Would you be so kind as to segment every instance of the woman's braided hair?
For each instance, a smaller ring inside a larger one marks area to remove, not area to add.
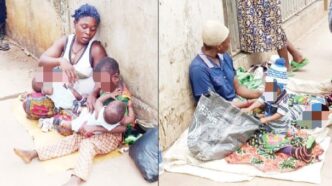
[[[75,12],[72,16],[76,22],[77,21],[81,18],[84,17],[92,17],[96,20],[97,24],[97,26],[100,22],[100,15],[97,10],[94,6],[87,4],[85,4],[79,7],[79,8],[75,10]]]

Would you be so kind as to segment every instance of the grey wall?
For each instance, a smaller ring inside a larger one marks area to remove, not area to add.
[[[157,122],[157,109],[158,97],[157,78],[158,52],[157,48],[158,44],[158,38],[157,34],[158,28],[158,2],[154,0],[134,1],[136,0],[90,0],[86,1],[80,0],[7,0],[8,17],[7,21],[9,36],[31,52],[37,57],[57,39],[62,35],[65,35],[73,32],[73,19],[69,16],[74,13],[74,10],[84,3],[89,3],[95,6],[101,15],[101,24],[96,37],[102,42],[106,49],[108,54],[113,57],[120,63],[121,73],[129,87],[135,98],[136,111],[141,119]]]
[[[222,0],[184,0],[180,1],[172,0],[160,0],[160,11],[159,25],[160,29],[159,40],[160,47],[159,56],[160,60],[159,65],[159,122],[160,142],[163,148],[167,147],[175,141],[184,130],[190,124],[193,112],[193,100],[189,83],[189,78],[188,71],[190,63],[202,46],[201,33],[202,26],[207,19],[216,19],[224,22]]]

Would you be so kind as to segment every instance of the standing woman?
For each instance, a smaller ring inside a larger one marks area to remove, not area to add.
[[[3,42],[6,32],[6,19],[7,17],[6,4],[5,0],[0,0],[0,50],[1,50],[5,51],[10,49],[9,44],[4,42],[4,40]]]
[[[295,71],[301,68],[306,65],[309,61],[301,55],[301,54],[288,40],[284,31],[282,27],[281,6],[281,0],[249,0],[245,1],[241,0],[237,0],[238,14],[238,20],[239,24],[240,36],[241,50],[250,53],[256,53],[265,52],[273,50],[277,50],[279,56],[285,59],[288,71]],[[288,56],[288,52],[290,53],[293,59],[290,66]]]
[[[75,33],[68,36],[64,36],[58,40],[39,57],[39,66],[43,66],[44,72],[51,72],[56,67],[60,68],[67,76],[70,82],[74,83],[74,89],[78,91],[82,95],[87,95],[91,94],[94,88],[93,74],[93,67],[103,58],[107,56],[107,54],[104,48],[99,41],[94,40],[94,37],[97,31],[100,20],[100,16],[96,8],[88,4],[84,4],[76,10],[72,16],[74,19],[74,27]]]

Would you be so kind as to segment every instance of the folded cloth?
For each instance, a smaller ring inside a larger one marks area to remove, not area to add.
[[[327,95],[331,94],[332,90],[332,83],[330,79],[329,79],[322,81],[317,81],[305,80],[294,78],[289,78],[287,86],[287,89],[297,93],[303,93],[313,95]]]

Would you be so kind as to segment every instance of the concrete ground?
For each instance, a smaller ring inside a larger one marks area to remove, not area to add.
[[[11,48],[8,52],[0,51],[0,86],[0,132],[0,173],[1,171],[0,182],[0,186],[59,186],[66,182],[70,176],[70,172],[61,172],[49,173],[39,162],[34,160],[32,163],[27,165],[13,153],[13,148],[18,147],[28,149],[33,148],[33,143],[32,139],[22,125],[17,122],[13,114],[13,105],[18,93],[31,90],[30,84],[33,73],[37,67],[37,63],[35,59],[26,55],[26,53],[15,45],[11,44]],[[126,154],[95,164],[88,182],[83,185],[104,186],[108,185],[117,186],[134,186],[157,185],[157,183],[150,184],[144,180],[133,162],[127,152]]]
[[[310,63],[301,71],[294,73],[294,77],[309,80],[319,80],[332,79],[332,70],[331,66],[332,54],[332,33],[328,30],[327,17],[322,17],[321,21],[315,25],[304,35],[296,41],[292,41],[295,46],[301,51],[303,55],[309,59]],[[255,178],[251,181],[236,183],[222,183],[216,182],[206,179],[183,174],[171,173],[166,173],[160,176],[160,186],[169,186],[173,185],[182,186],[217,186],[221,185],[230,186],[235,185],[256,186],[260,185],[264,186],[269,185],[282,185],[295,186],[314,185],[309,183],[285,181],[263,178]],[[328,149],[325,162],[322,169],[321,177],[322,181],[321,185],[326,186],[331,185],[332,179],[332,145]],[[330,136],[332,136],[332,132],[330,131]]]

